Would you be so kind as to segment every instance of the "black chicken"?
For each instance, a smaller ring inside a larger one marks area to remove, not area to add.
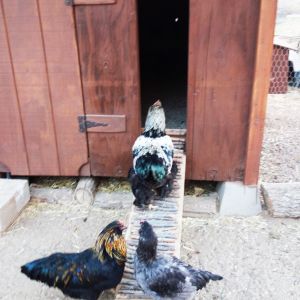
[[[116,287],[122,279],[126,258],[126,244],[122,232],[126,227],[119,221],[114,221],[105,227],[100,234],[97,239],[95,246],[80,253],[55,253],[47,257],[30,262],[21,267],[21,272],[25,274],[32,279],[43,282],[52,287],[57,287],[66,295],[74,298],[89,299],[97,299],[104,290]]]
[[[211,280],[222,280],[221,276],[213,274],[207,271],[196,269],[173,256],[157,256],[157,237],[153,230],[152,226],[148,222],[144,221],[141,225],[139,232],[139,241],[134,261],[135,272],[135,276],[138,283],[143,290],[145,294],[155,299],[192,299],[195,295],[197,290],[202,289]]]
[[[172,182],[176,175],[177,171],[177,167],[173,160],[174,147],[171,138],[165,132],[165,114],[161,102],[158,100],[149,108],[146,120],[145,127],[143,134],[138,137],[134,144],[132,149],[133,157],[133,168],[130,169],[128,176],[135,199],[134,204],[137,206],[141,207],[145,205],[149,205],[156,192],[163,198],[172,190]]]

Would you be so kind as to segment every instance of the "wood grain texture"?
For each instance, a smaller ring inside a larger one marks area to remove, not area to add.
[[[248,122],[252,91],[258,23],[260,4],[259,0],[249,0],[241,1],[237,0],[221,1],[216,0],[206,1],[190,0],[189,46],[188,97],[187,158],[187,178],[201,180],[242,180],[244,176],[246,147],[248,132]]]
[[[21,1],[15,0],[2,0],[7,27],[8,37],[10,45],[13,67],[16,83],[22,121],[28,157],[30,175],[60,175],[57,148],[51,103],[42,37],[37,2],[34,0]],[[11,151],[15,151],[12,147]]]
[[[272,59],[273,40],[276,16],[276,8],[277,0],[261,0],[258,32],[254,76],[253,88],[251,100],[251,110],[249,118],[249,125],[248,140],[246,154],[245,172],[244,183],[247,185],[257,184],[259,173],[259,167],[262,144],[264,124],[268,91],[270,82],[270,75]]]
[[[45,55],[49,81],[49,85],[53,110],[53,121],[55,125],[60,169],[60,175],[67,176],[79,175],[79,171],[82,165],[88,162],[87,136],[83,133],[80,133],[78,127],[78,116],[84,114],[83,99],[81,84],[77,45],[76,40],[75,22],[73,15],[73,9],[64,5],[63,1],[59,0],[39,0],[39,7],[42,31],[45,50]]]
[[[92,176],[126,176],[131,163],[131,148],[140,131],[140,114],[139,76],[138,61],[137,28],[136,1],[132,0],[120,0],[114,5],[75,6],[75,11],[83,89],[86,114],[126,115],[126,133],[88,133],[88,137]]]
[[[15,83],[9,45],[8,41],[7,30],[2,3],[0,1],[0,135],[1,139],[0,146],[0,172],[11,172],[11,174],[22,174],[27,175],[29,174],[28,163],[26,155],[26,150],[22,127],[22,120],[21,120],[17,93]]]

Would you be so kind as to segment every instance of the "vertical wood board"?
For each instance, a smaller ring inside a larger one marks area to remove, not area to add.
[[[244,183],[247,185],[254,185],[258,182],[260,158],[262,145],[264,124],[265,118],[267,98],[272,60],[273,39],[276,16],[276,0],[260,0],[260,9],[258,33],[257,40],[256,57],[254,73],[253,91],[251,97],[251,109],[249,117],[249,127],[247,139],[246,161]]]
[[[71,175],[79,175],[80,169],[84,164],[88,162],[87,137],[85,133],[79,133],[78,116],[84,114],[83,99],[81,84],[78,54],[77,48],[75,24],[73,16],[73,8],[65,5],[64,1],[58,0],[39,0],[39,5],[42,31],[45,49],[45,54],[48,74],[51,99],[53,110],[53,120],[55,124],[60,167],[60,175],[66,176]]]
[[[16,0],[2,0],[3,4],[6,21],[14,71],[24,133],[29,164],[30,175],[60,175],[57,148],[50,95],[48,85],[48,81],[40,22],[37,2],[33,0],[20,1]]]
[[[21,174],[28,175],[29,173],[28,164],[26,154],[26,149],[22,130],[22,126],[14,77],[7,35],[7,31],[4,13],[2,4],[0,1],[0,117],[0,135],[1,139],[0,146],[0,172],[9,172],[12,174]]]

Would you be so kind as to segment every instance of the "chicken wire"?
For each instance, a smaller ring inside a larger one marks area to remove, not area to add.
[[[300,88],[300,72],[296,72],[294,66],[293,61],[289,60],[289,52],[293,50],[280,46],[274,45],[273,49],[271,74],[269,92],[271,94],[282,94],[287,92],[289,87]]]

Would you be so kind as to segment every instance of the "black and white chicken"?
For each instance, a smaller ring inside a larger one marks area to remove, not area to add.
[[[145,124],[145,128],[143,134],[138,137],[134,144],[132,149],[133,159],[133,168],[130,169],[128,177],[131,184],[132,191],[135,197],[134,204],[139,207],[148,206],[156,193],[163,198],[172,190],[172,182],[176,175],[177,171],[177,167],[173,160],[174,147],[171,138],[165,132],[165,114],[161,102],[158,100],[149,108]]]
[[[141,225],[139,232],[139,241],[134,260],[135,276],[138,283],[146,295],[147,295],[154,299],[180,299],[185,300],[193,298],[198,290],[203,288],[211,280],[215,281],[223,279],[222,277],[207,271],[196,269],[173,256],[157,256],[157,237],[153,230],[152,226],[148,222],[144,221]]]

